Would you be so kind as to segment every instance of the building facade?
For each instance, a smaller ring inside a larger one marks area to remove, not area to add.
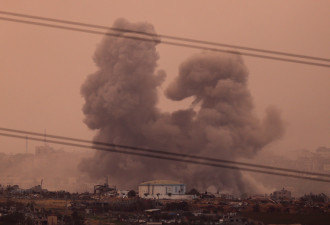
[[[283,188],[282,190],[273,192],[270,196],[271,198],[276,199],[290,199],[291,197],[291,192],[287,190],[286,190]]]
[[[139,186],[139,197],[144,198],[167,199],[170,198],[179,198],[185,196],[186,190],[186,185],[182,183],[176,181],[166,180],[152,180],[154,181],[149,181],[141,183]]]

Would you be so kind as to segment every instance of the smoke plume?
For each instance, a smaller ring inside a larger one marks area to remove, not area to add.
[[[166,76],[164,71],[157,71],[157,61],[160,57],[156,51],[157,39],[153,42],[128,39],[117,37],[105,37],[97,49],[94,58],[98,71],[88,77],[81,89],[85,102],[83,109],[85,116],[85,122],[88,127],[97,131],[94,139],[98,141],[160,149],[170,152],[193,154],[224,159],[234,160],[238,157],[252,157],[266,145],[281,137],[283,130],[283,125],[278,111],[272,108],[267,110],[265,118],[261,121],[255,116],[253,101],[247,86],[248,72],[240,55],[233,55],[205,52],[192,56],[181,64],[178,75],[165,91],[166,97],[174,101],[179,101],[192,96],[194,100],[190,109],[183,109],[170,113],[161,112],[156,106],[158,100],[157,89],[162,83]],[[143,181],[155,179],[176,179],[186,183],[191,187],[206,188],[213,185],[219,188],[229,189],[236,193],[245,192],[249,185],[245,185],[239,171],[186,164],[156,159],[152,159],[97,151],[93,158],[83,160],[80,165],[80,169],[96,179],[109,175],[113,182],[122,186],[136,185]],[[147,23],[130,23],[123,19],[118,19],[113,26],[117,28],[135,30],[156,34],[153,26]],[[120,35],[124,36],[128,34],[121,31]]]

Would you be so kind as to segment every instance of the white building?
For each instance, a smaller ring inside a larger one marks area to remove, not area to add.
[[[185,195],[186,189],[186,185],[182,183],[176,181],[166,180],[152,180],[154,181],[149,181],[141,183],[139,186],[139,197],[144,198],[166,199],[182,199],[187,198],[187,195]]]

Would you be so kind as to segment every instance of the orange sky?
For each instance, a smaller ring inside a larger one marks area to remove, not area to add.
[[[20,1],[6,1],[0,0],[1,10],[109,26],[119,17],[123,17],[133,22],[146,21],[154,25],[158,33],[231,44],[330,58],[330,12],[330,1],[323,1],[225,1],[187,1],[136,1],[114,1],[104,0],[92,1],[78,0],[49,2],[40,0]],[[82,121],[83,117],[82,110],[83,100],[80,95],[80,87],[87,75],[96,71],[92,58],[94,51],[102,36],[14,23],[0,20],[0,127],[6,127],[41,132],[46,129],[47,133],[91,139],[94,133],[88,129]],[[262,117],[266,107],[272,105],[280,109],[287,125],[285,137],[267,148],[281,153],[301,148],[314,149],[319,146],[330,146],[330,88],[330,69],[326,68],[254,58],[243,57],[250,72],[249,87],[254,99],[257,114]],[[198,50],[169,46],[160,44],[157,48],[160,54],[159,67],[166,71],[167,77],[162,89],[177,75],[178,66],[183,60]],[[14,153],[25,152],[25,141],[0,137],[0,152]],[[179,107],[188,107],[189,102],[173,103],[163,97],[160,89],[160,108],[166,112]],[[32,152],[37,143],[30,142],[28,151]]]

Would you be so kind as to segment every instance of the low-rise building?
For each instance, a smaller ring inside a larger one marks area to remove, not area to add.
[[[139,186],[139,197],[144,198],[166,199],[171,198],[178,199],[183,198],[187,195],[185,195],[186,189],[186,185],[182,183],[176,181],[166,180],[152,180],[154,181],[149,181],[141,183]]]
[[[290,199],[291,197],[291,192],[287,190],[286,191],[283,187],[283,189],[279,191],[275,191],[269,196],[273,199]]]

